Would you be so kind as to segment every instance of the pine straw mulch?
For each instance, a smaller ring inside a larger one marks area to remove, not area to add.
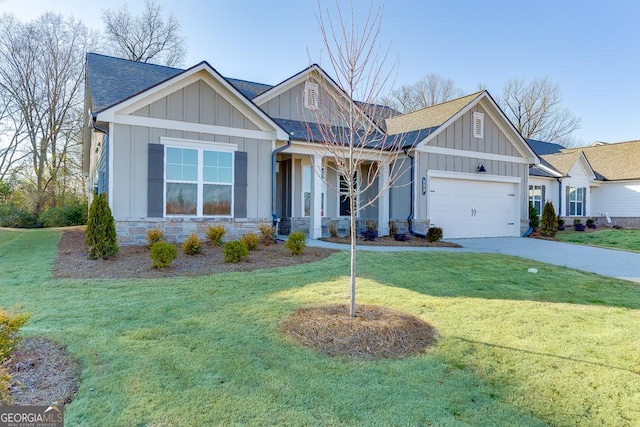
[[[344,303],[331,305],[299,308],[282,326],[283,332],[292,339],[325,354],[332,356],[345,356],[364,359],[395,358],[426,351],[436,340],[436,333],[434,327],[414,316],[379,306],[367,305],[357,305],[355,318],[349,316],[349,306]]]
[[[16,351],[11,357],[2,364],[1,368],[11,375],[11,382],[8,387],[12,405],[64,405],[70,403],[74,397],[79,385],[80,365],[68,355],[65,349],[48,339],[41,337],[34,338],[25,338],[20,342]]]
[[[356,244],[364,246],[383,246],[406,247],[440,247],[463,248],[460,244],[444,241],[434,242],[430,242],[425,238],[410,236],[408,241],[398,241],[390,236],[377,237],[375,241],[367,241],[360,237],[357,238]],[[320,240],[328,242],[349,245],[350,243],[350,236],[343,237],[331,237],[321,238]]]
[[[336,250],[312,247],[307,247],[302,256],[292,256],[281,241],[267,246],[261,246],[260,250],[250,252],[248,261],[239,263],[224,263],[222,253],[222,248],[203,243],[201,249],[201,253],[193,256],[183,254],[179,247],[177,257],[167,269],[153,269],[149,249],[145,246],[121,246],[118,254],[107,260],[91,260],[87,258],[84,243],[84,228],[65,231],[58,245],[58,254],[54,267],[54,277],[59,278],[154,278],[184,276],[198,276],[222,272],[249,271],[314,262],[325,258],[336,252]]]

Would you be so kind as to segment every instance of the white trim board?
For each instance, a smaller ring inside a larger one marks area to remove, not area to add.
[[[530,164],[526,159],[520,157],[496,154],[492,153],[480,152],[467,150],[447,148],[445,147],[430,146],[429,145],[416,147],[416,151],[429,153],[430,154],[437,154],[448,155],[478,159],[492,160],[523,164]]]
[[[464,173],[456,172],[439,171],[427,170],[427,178],[442,178],[466,180],[484,181],[493,182],[500,182],[515,183],[520,184],[522,180],[520,177],[513,177],[497,175],[479,174]]]
[[[119,124],[146,127],[190,132],[205,133],[215,135],[220,135],[272,141],[276,139],[276,132],[259,131],[221,126],[196,123],[154,118],[127,115],[119,114],[115,114],[114,123]]]

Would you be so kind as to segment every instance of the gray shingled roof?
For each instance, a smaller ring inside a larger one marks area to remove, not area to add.
[[[538,140],[530,139],[526,139],[526,141],[536,154],[539,156],[554,154],[560,153],[565,147],[559,144],[542,141]]]
[[[93,113],[99,112],[183,72],[184,70],[152,64],[138,62],[92,53],[87,53],[87,73],[91,93]]]
[[[368,141],[366,148],[376,149],[377,148],[387,149],[398,148],[409,148],[414,146],[425,138],[438,127],[428,129],[424,129],[401,134],[387,136],[379,133],[367,134]],[[294,120],[274,118],[273,120],[286,131],[292,134],[293,139],[314,142],[323,142],[321,129],[319,124]],[[338,140],[330,142],[345,145],[348,143],[346,136],[348,133],[348,129],[333,126],[331,134],[337,136]]]
[[[270,85],[243,80],[231,78],[224,78],[231,84],[240,92],[247,98],[252,99],[258,96],[264,92],[272,88],[274,86]]]

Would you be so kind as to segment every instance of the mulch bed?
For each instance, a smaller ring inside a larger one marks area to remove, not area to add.
[[[374,241],[367,241],[359,237],[357,239],[356,245],[371,246],[417,247],[444,247],[461,248],[462,246],[456,243],[443,241],[437,242],[429,242],[426,238],[412,237],[407,241],[398,241],[390,236],[382,236],[384,237],[379,237]],[[320,240],[333,243],[350,244],[350,236],[344,237],[329,237],[320,239]]]
[[[349,306],[345,304],[329,305],[300,308],[284,323],[282,329],[285,334],[304,345],[331,356],[344,356],[369,359],[400,357],[424,351],[437,341],[434,327],[414,316],[379,306],[356,305],[356,317],[349,317]]]
[[[8,388],[11,398],[11,405],[64,405],[71,402],[78,388],[80,368],[78,363],[69,356],[65,349],[48,339],[40,337],[34,338],[25,338],[20,342],[16,351],[2,366],[11,376],[11,383]]]
[[[337,251],[331,249],[307,247],[302,256],[292,256],[281,241],[268,246],[262,246],[260,250],[250,252],[249,258],[246,262],[236,263],[224,263],[222,253],[222,248],[203,243],[201,253],[193,256],[183,254],[179,247],[177,257],[167,269],[153,269],[149,249],[144,246],[121,246],[118,254],[107,260],[91,260],[87,258],[84,243],[84,229],[73,229],[65,232],[58,245],[58,255],[54,267],[54,277],[59,278],[152,278],[183,276],[197,276],[223,272],[249,271],[294,265],[318,261],[327,257]]]

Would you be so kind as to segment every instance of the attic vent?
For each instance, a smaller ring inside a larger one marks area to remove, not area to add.
[[[482,113],[474,112],[473,115],[473,137],[478,138],[484,138],[484,114]]]
[[[319,88],[318,84],[314,83],[307,82],[305,83],[304,98],[304,104],[305,108],[310,109],[318,109],[318,92]]]

